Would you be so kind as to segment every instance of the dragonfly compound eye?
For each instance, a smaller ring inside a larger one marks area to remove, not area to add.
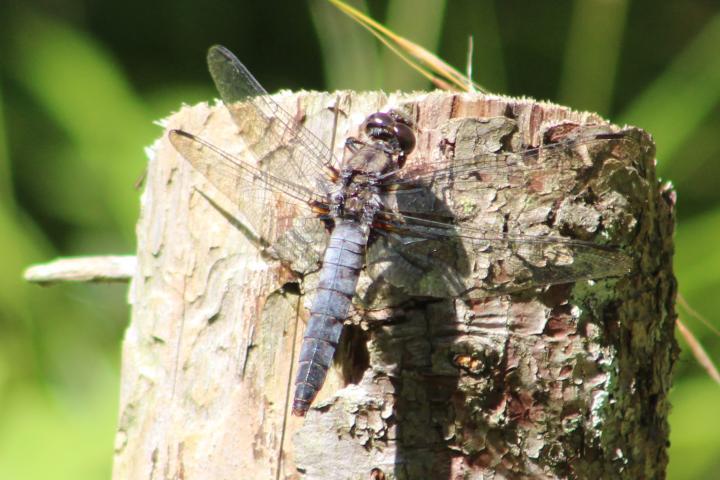
[[[411,128],[404,124],[397,122],[393,127],[394,132],[397,139],[399,143],[400,147],[406,155],[410,153],[414,150],[416,142],[415,135]]]
[[[389,115],[381,112],[377,112],[367,117],[364,123],[364,130],[368,135],[372,135],[373,131],[376,129],[387,129],[395,124],[395,120]]]

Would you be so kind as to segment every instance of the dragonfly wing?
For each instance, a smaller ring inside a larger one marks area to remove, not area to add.
[[[292,220],[292,228],[286,230],[272,245],[268,251],[271,255],[281,260],[295,272],[305,274],[318,270],[321,265],[321,260],[325,250],[329,236],[326,225],[318,220],[317,216],[312,217],[297,217]]]
[[[631,269],[632,261],[618,250],[593,243],[573,240],[556,234],[548,223],[559,202],[571,196],[575,189],[582,190],[601,163],[595,160],[613,155],[618,142],[626,141],[624,135],[593,128],[584,128],[575,136],[565,136],[562,141],[517,152],[496,152],[469,154],[485,148],[498,150],[505,148],[502,142],[480,148],[476,145],[482,135],[471,128],[479,128],[483,122],[464,119],[454,127],[470,128],[470,132],[456,132],[449,136],[453,141],[446,155],[431,164],[411,166],[408,172],[400,171],[388,176],[381,188],[381,199],[386,210],[379,213],[377,223],[379,236],[369,261],[369,273],[383,277],[413,294],[435,296],[481,295],[506,292],[547,285],[624,275]],[[392,264],[403,266],[393,270]]]
[[[607,127],[583,128],[580,133],[567,135],[560,140],[537,147],[525,148],[518,151],[502,151],[506,147],[500,142],[478,146],[478,138],[483,138],[483,129],[487,129],[486,121],[462,119],[457,122],[451,122],[455,127],[454,132],[443,134],[453,140],[442,144],[436,159],[413,159],[405,169],[388,178],[386,185],[398,187],[422,184],[438,191],[449,185],[462,187],[481,184],[500,188],[510,186],[521,186],[538,191],[545,185],[556,184],[566,178],[569,184],[581,173],[589,170],[594,165],[591,159],[605,152],[611,155],[618,143],[625,140],[625,134],[608,131]],[[548,181],[552,175],[553,181]]]
[[[313,221],[322,227],[322,223],[317,217],[327,212],[324,198],[304,187],[256,166],[194,135],[181,130],[172,130],[169,134],[169,139],[177,151],[239,210],[245,225],[250,227],[250,233],[266,246],[273,243],[294,226],[293,222],[296,217],[314,217]]]
[[[403,217],[403,223],[390,225],[388,231],[379,235],[377,241],[370,246],[368,253],[368,271],[373,278],[381,278],[411,294],[437,297],[480,296],[510,292],[543,286],[626,275],[633,269],[632,259],[616,248],[603,246],[593,243],[552,236],[514,235],[502,232],[460,226],[413,217]]]
[[[288,178],[292,178],[297,184],[321,193],[326,193],[327,184],[324,180],[334,178],[335,172],[332,166],[339,164],[334,160],[329,146],[301,124],[299,119],[292,115],[269,96],[267,92],[240,61],[227,48],[217,45],[210,48],[207,59],[210,72],[225,105],[239,129],[243,140],[261,162],[272,164],[282,168]]]

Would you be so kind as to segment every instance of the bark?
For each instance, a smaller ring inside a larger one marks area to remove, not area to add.
[[[624,132],[624,140],[606,142],[601,149],[586,148],[578,155],[588,166],[583,176],[546,172],[519,186],[484,184],[450,194],[452,205],[472,206],[472,222],[499,220],[515,232],[555,234],[617,245],[633,258],[633,271],[626,275],[496,295],[487,287],[471,299],[431,299],[362,276],[353,316],[325,386],[305,419],[288,416],[294,363],[317,276],[315,260],[285,266],[262,253],[242,222],[242,213],[216,191],[176,153],[164,135],[154,146],[138,228],[137,268],[131,287],[132,320],[124,339],[119,423],[115,451],[114,478],[301,478],[305,479],[606,478],[663,478],[667,462],[669,391],[677,347],[673,334],[675,286],[672,270],[673,193],[655,178],[653,141],[640,129],[616,127],[595,115],[528,100],[473,94],[434,93],[417,95],[288,93],[276,97],[324,139],[332,138],[332,106],[339,97],[342,107],[337,138],[352,134],[365,115],[389,105],[405,105],[417,122],[418,146],[409,164],[461,152],[519,150],[559,136],[591,132]],[[223,107],[203,104],[184,109],[166,121],[169,128],[183,128],[235,153],[240,152],[236,127]],[[471,272],[484,287],[495,281],[511,284],[516,273],[509,262],[498,262],[474,267]]]

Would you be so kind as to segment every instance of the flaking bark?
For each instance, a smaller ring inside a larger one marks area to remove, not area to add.
[[[124,341],[120,409],[113,478],[224,478],[387,479],[524,478],[663,478],[667,462],[669,390],[677,348],[673,335],[675,283],[671,268],[674,197],[655,177],[653,144],[640,129],[613,127],[597,116],[545,103],[486,95],[441,93],[408,95],[315,93],[281,94],[277,98],[327,142],[332,137],[332,106],[340,99],[341,114],[335,150],[367,114],[387,106],[404,105],[416,121],[420,139],[413,159],[433,159],[440,149],[479,151],[516,150],[578,132],[624,132],[624,139],[601,150],[586,150],[590,176],[542,175],[521,188],[480,184],[453,197],[459,204],[480,206],[478,217],[514,219],[514,230],[534,231],[619,245],[633,260],[633,273],[615,278],[518,291],[510,295],[479,294],[471,300],[429,299],[362,276],[354,313],[333,370],[306,420],[289,417],[288,389],[318,265],[303,255],[289,268],[272,259],[272,252],[263,252],[242,221],[242,215],[180,157],[164,136],[154,145],[138,229],[137,269],[131,285],[132,320]],[[199,135],[235,154],[241,151],[236,127],[223,107],[201,104],[172,115],[167,124]],[[297,249],[320,255],[322,242]]]

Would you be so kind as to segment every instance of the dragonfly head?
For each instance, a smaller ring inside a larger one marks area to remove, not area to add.
[[[389,113],[379,112],[374,113],[367,118],[363,124],[363,130],[368,137],[374,141],[383,141],[389,143],[398,150],[398,165],[401,169],[407,157],[413,151],[416,142],[413,130],[409,121],[405,119],[402,115],[394,111],[387,112]]]

